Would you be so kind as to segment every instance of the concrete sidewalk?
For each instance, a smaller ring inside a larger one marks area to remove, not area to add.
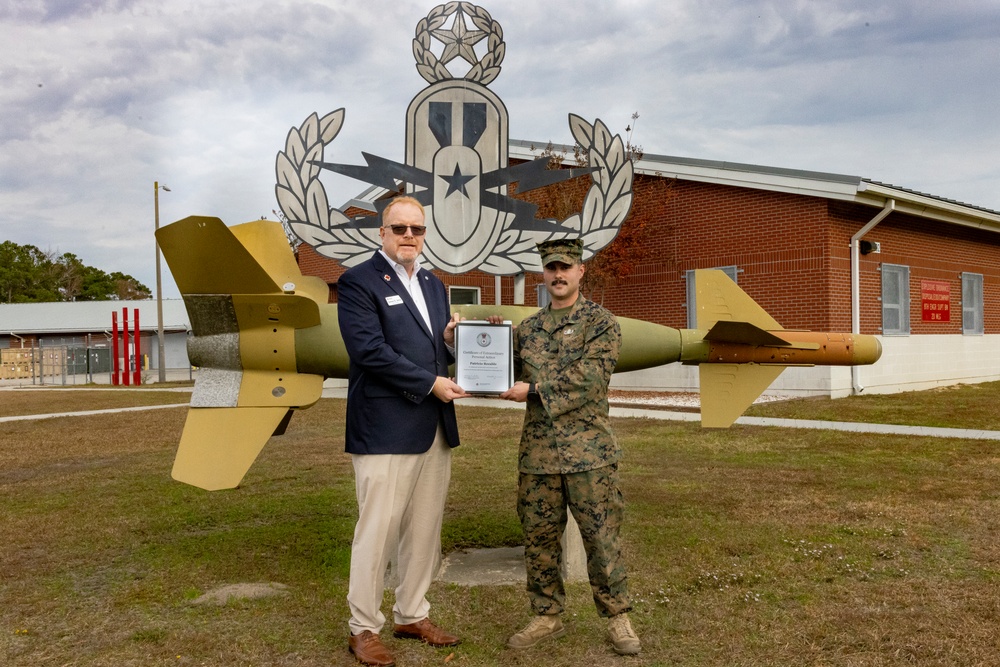
[[[750,417],[743,416],[737,419],[735,423],[742,425],[765,426],[806,429],[820,429],[864,433],[870,433],[985,440],[1000,440],[1000,431],[952,428],[847,422]],[[611,407],[611,416],[687,421],[700,421],[700,414],[657,410],[622,408]]]
[[[987,440],[1000,440],[1000,431],[969,429],[828,421],[749,417],[744,416],[737,419],[735,424],[746,425],[809,429],[820,429],[853,432]],[[614,417],[641,418],[662,420],[695,422],[700,420],[700,414],[696,412],[685,412],[657,409],[618,407],[612,406],[609,413]],[[457,400],[456,405],[487,407],[502,409],[523,409],[524,405],[496,398],[469,398]],[[323,397],[336,398],[346,398],[346,388],[338,387],[324,387]]]

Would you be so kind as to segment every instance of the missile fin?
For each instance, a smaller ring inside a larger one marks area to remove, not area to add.
[[[695,274],[696,294],[697,328],[701,330],[708,330],[713,328],[718,321],[748,322],[765,331],[782,330],[781,325],[773,318],[721,270],[697,270]]]
[[[159,229],[156,233],[157,240],[181,294],[251,294],[281,292],[280,288],[220,218],[201,216],[191,216]]]
[[[158,230],[157,239],[184,299],[195,335],[189,340],[189,356],[200,368],[172,473],[175,479],[210,490],[236,487],[272,434],[281,435],[292,409],[309,407],[322,396],[323,374],[298,372],[296,332],[321,326],[320,305],[328,303],[328,286],[319,278],[302,276],[281,225],[264,219],[228,228],[219,218],[193,216]]]
[[[314,276],[303,276],[299,268],[282,227],[273,221],[259,220],[233,226],[229,230],[267,274],[280,290],[304,295],[319,304],[327,303],[329,299],[329,288],[323,280]],[[233,293],[251,293],[244,288]]]
[[[700,391],[702,426],[709,428],[728,428],[780,374],[786,366],[776,365],[764,366],[750,363],[736,364],[704,364],[699,364]]]
[[[230,489],[237,487],[268,440],[286,418],[288,409],[284,407],[230,408],[192,408],[188,412],[171,475],[176,480],[208,490]]]

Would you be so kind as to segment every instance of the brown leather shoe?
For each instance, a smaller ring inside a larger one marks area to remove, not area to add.
[[[425,618],[416,623],[404,625],[395,624],[394,637],[402,638],[418,639],[434,647],[456,646],[462,641],[456,636],[433,624],[429,619]]]
[[[382,643],[378,635],[370,631],[365,631],[358,635],[350,635],[349,640],[349,650],[357,659],[360,663],[376,667],[393,667],[395,663],[392,655]]]

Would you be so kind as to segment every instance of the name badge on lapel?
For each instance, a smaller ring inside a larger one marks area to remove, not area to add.
[[[386,297],[386,303],[390,306],[399,305],[404,303],[402,298],[398,295],[392,295]]]

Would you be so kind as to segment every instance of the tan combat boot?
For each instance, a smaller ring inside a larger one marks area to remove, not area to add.
[[[621,613],[609,619],[608,630],[608,635],[615,652],[620,655],[634,655],[639,653],[641,649],[640,640],[632,628],[629,618],[627,613]]]
[[[511,637],[508,642],[508,647],[515,649],[525,649],[533,646],[544,640],[562,637],[566,631],[559,616],[555,614],[551,615],[540,615],[533,618],[524,629]]]

